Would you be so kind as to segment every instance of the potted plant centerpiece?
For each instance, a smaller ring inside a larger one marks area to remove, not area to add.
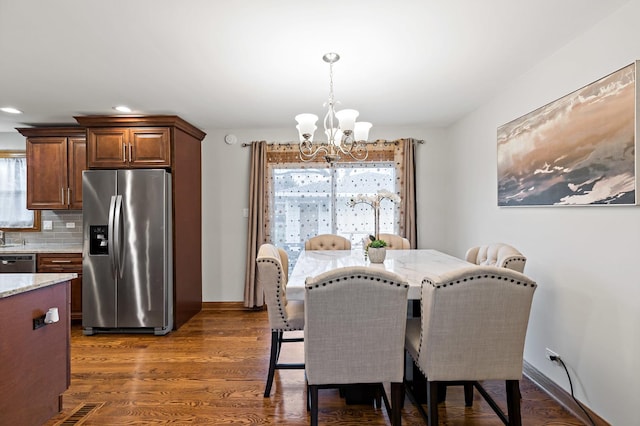
[[[370,235],[369,238],[372,241],[367,245],[366,249],[369,260],[373,263],[383,263],[385,259],[386,255],[386,248],[387,244],[386,241],[382,240]]]
[[[400,203],[400,198],[398,195],[387,190],[379,190],[376,195],[371,196],[367,195],[359,194],[355,197],[350,199],[347,204],[351,207],[353,207],[358,204],[366,204],[372,207],[374,212],[374,235],[369,235],[370,242],[364,244],[365,256],[373,263],[383,263],[386,256],[386,250],[387,242],[383,240],[379,239],[379,215],[380,203],[383,199],[387,199],[395,203]]]

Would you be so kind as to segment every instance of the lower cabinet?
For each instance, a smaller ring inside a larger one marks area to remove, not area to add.
[[[37,256],[37,272],[46,273],[77,273],[79,277],[71,281],[71,307],[70,312],[71,320],[82,320],[82,254],[78,253],[39,253]]]

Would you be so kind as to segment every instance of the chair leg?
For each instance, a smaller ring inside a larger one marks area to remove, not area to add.
[[[506,388],[507,402],[508,414],[509,426],[522,426],[521,415],[521,395],[518,380],[506,380]]]
[[[311,417],[310,426],[318,426],[318,385],[309,385],[310,396],[311,406]]]
[[[404,383],[391,382],[391,408],[392,412],[391,419],[392,426],[401,426],[401,409],[403,404],[404,398]]]
[[[464,390],[465,404],[466,407],[472,407],[473,403],[473,382],[465,382],[463,386],[464,386]]]
[[[443,382],[442,382],[438,384],[438,398],[437,402],[438,404],[444,402],[445,402],[446,398],[447,390],[447,383]]]
[[[428,426],[438,426],[438,404],[437,402],[439,399],[438,393],[440,389],[440,382],[432,382],[427,379],[427,393],[428,415]]]
[[[271,341],[270,358],[268,374],[264,395],[264,397],[269,397],[270,395],[272,385],[278,357],[279,353],[279,349],[281,336],[279,331],[272,330],[271,335]]]

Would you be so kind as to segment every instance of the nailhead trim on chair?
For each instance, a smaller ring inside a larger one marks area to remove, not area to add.
[[[279,284],[276,290],[276,296],[278,308],[278,311],[282,320],[286,324],[284,330],[288,331],[301,330],[303,328],[297,328],[291,327],[287,318],[284,311],[281,300],[281,287]],[[282,280],[282,275],[281,264],[275,260],[271,258],[265,258],[261,259],[258,259],[257,262],[266,262],[273,263],[277,267],[278,273],[278,280],[281,284]],[[282,329],[279,328],[277,329],[272,329],[272,331],[277,331]]]
[[[508,264],[516,261],[525,263],[526,261],[526,257],[514,257],[505,261],[504,266],[505,267],[507,267]]]
[[[402,286],[403,284],[378,277],[367,276],[358,274],[359,275],[352,275],[348,277],[344,277],[338,278],[317,284],[308,288],[309,290],[320,287],[320,286],[324,287],[328,284],[330,284],[344,280],[357,278],[360,279],[364,278],[372,281],[376,281],[380,282],[381,281],[388,284],[398,286]],[[407,288],[409,287],[408,284],[404,284],[404,287]]]
[[[429,284],[433,287],[438,288],[450,286],[455,284],[459,284],[464,282],[471,281],[475,278],[479,279],[492,277],[492,279],[496,278],[500,280],[504,280],[516,283],[516,285],[519,285],[535,287],[538,285],[535,283],[528,283],[517,280],[510,278],[500,276],[485,274],[483,275],[471,276],[466,278],[446,283],[439,285],[434,284],[431,280],[426,279],[422,282]]]

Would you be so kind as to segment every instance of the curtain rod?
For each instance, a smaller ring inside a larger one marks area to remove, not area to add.
[[[393,141],[381,140],[377,140],[373,142],[369,142],[369,144],[373,145],[377,145],[379,142],[386,146],[389,145],[394,144],[398,145],[398,140]],[[276,143],[274,144],[281,145],[285,145],[290,146],[293,144],[297,145],[299,143],[297,142],[286,142],[282,143]],[[247,147],[251,146],[254,142],[245,143],[247,142],[241,144],[242,147]],[[415,142],[419,144],[424,144],[425,142],[424,140],[414,139]]]

